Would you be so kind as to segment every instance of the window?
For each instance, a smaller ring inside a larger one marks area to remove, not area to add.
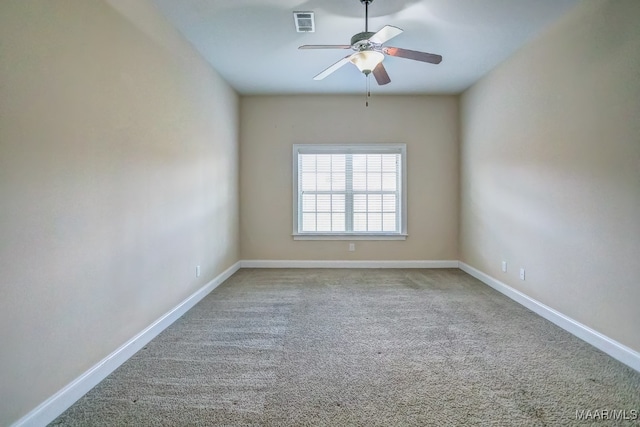
[[[402,144],[376,144],[372,145],[293,145],[294,171],[294,229],[294,239],[406,239],[406,146]]]

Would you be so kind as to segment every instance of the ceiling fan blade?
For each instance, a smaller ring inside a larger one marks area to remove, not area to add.
[[[391,81],[387,72],[385,68],[382,63],[380,63],[374,68],[373,72],[372,72],[376,80],[379,85],[385,85],[389,83]]]
[[[403,32],[403,30],[397,27],[393,26],[387,25],[380,30],[368,39],[372,42],[378,44],[382,44],[394,37],[395,37]]]
[[[303,45],[298,48],[299,49],[349,49],[352,47],[349,45]]]
[[[344,65],[349,62],[352,55],[348,55],[342,59],[332,65],[317,75],[312,79],[316,80],[321,80],[337,70]]]
[[[430,63],[435,64],[439,64],[442,60],[442,56],[439,55],[405,49],[394,47],[383,47],[383,52],[391,56],[399,57],[409,59]]]

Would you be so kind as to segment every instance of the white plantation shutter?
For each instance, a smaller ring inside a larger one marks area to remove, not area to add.
[[[379,145],[294,145],[294,235],[350,236],[354,235],[373,236],[397,236],[406,234],[404,189],[405,185],[405,164],[406,148],[403,144]]]

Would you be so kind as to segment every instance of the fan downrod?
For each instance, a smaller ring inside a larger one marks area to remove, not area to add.
[[[361,3],[365,5],[365,32],[368,32],[368,6],[374,1],[372,0],[360,0]]]

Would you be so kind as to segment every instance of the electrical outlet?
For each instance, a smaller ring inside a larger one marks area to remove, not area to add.
[[[525,279],[525,270],[524,268],[520,268],[520,273],[519,275],[520,279],[524,281]]]
[[[349,243],[349,247],[348,250],[351,251],[355,251],[355,243]]]
[[[502,272],[507,272],[507,263],[506,261],[502,261]]]
[[[201,272],[200,265],[197,265],[195,271],[195,273],[196,277],[200,277]]]

